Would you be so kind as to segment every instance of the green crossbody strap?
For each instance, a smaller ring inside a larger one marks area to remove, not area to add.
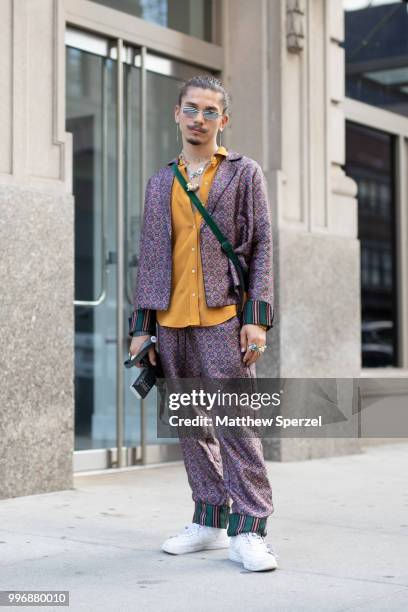
[[[231,260],[237,270],[240,279],[246,291],[248,290],[248,279],[237,256],[234,251],[232,245],[221,231],[212,217],[201,203],[198,197],[194,191],[189,191],[187,188],[187,182],[175,163],[173,165],[173,170],[175,175],[190,198],[192,202],[204,218],[216,237],[225,253]]]

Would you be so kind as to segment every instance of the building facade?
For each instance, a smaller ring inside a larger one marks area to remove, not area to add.
[[[179,85],[193,74],[207,72],[220,77],[232,96],[231,118],[222,143],[259,161],[267,179],[273,222],[276,316],[258,372],[261,377],[369,377],[405,374],[408,368],[407,147],[407,49],[397,49],[387,66],[386,54],[373,58],[366,47],[356,50],[355,35],[368,21],[340,0],[179,0],[3,0],[0,24],[2,94],[0,100],[0,151],[1,271],[2,407],[0,418],[0,498],[70,488],[75,471],[116,468],[180,458],[178,443],[156,439],[155,396],[139,403],[128,389],[135,375],[122,367],[128,351],[127,330],[137,263],[144,190],[149,175],[179,152],[173,111]],[[360,451],[358,437],[351,439],[286,439],[265,441],[265,457],[282,461]],[[360,2],[366,18],[383,9]],[[394,95],[387,90],[392,68]]]

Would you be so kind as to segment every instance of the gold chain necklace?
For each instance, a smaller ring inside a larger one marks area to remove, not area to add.
[[[179,159],[184,162],[188,176],[190,180],[188,184],[188,191],[196,191],[200,188],[201,179],[206,169],[210,164],[214,155],[215,155],[216,151],[208,157],[198,157],[193,161],[200,160],[205,160],[205,163],[203,164],[195,170],[191,171],[189,168],[189,164],[190,164],[192,160],[188,160],[185,156],[183,150],[180,154]],[[198,176],[198,183],[192,182],[192,179],[197,178]]]

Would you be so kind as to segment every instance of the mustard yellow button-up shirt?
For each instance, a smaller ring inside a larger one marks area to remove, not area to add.
[[[228,305],[220,307],[208,307],[206,303],[200,252],[200,230],[203,217],[191,202],[178,180],[174,178],[172,187],[171,204],[172,226],[172,284],[169,308],[165,310],[156,310],[156,317],[159,324],[163,326],[177,327],[198,326],[211,326],[225,321],[237,314],[237,304]],[[209,191],[219,165],[228,152],[224,146],[219,146],[202,176],[200,187],[197,194],[202,204],[206,206]],[[178,166],[187,181],[189,180],[184,162],[179,159]]]

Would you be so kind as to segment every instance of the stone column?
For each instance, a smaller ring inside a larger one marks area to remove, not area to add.
[[[74,208],[71,171],[71,143],[65,131],[65,74],[64,15],[61,0],[2,0],[0,30],[0,78],[2,85],[0,99],[0,281],[2,289],[0,312],[1,351],[0,355],[1,385],[0,434],[0,498],[4,498],[63,489],[72,487],[72,471],[74,392],[74,238],[73,234]]]
[[[274,225],[273,229],[276,315],[273,328],[268,334],[267,341],[270,346],[258,366],[258,376],[289,378],[329,377],[360,377],[360,283],[359,244],[357,237],[357,218],[356,185],[342,170],[345,152],[345,120],[342,106],[344,98],[344,51],[339,45],[344,38],[342,0],[256,0],[255,4],[240,0],[228,0],[225,5],[224,32],[226,67],[224,78],[232,96],[232,114],[228,134],[228,145],[256,159],[261,165],[267,178]],[[290,460],[357,452],[360,448],[358,439],[286,439],[264,441],[265,456],[272,459]]]

